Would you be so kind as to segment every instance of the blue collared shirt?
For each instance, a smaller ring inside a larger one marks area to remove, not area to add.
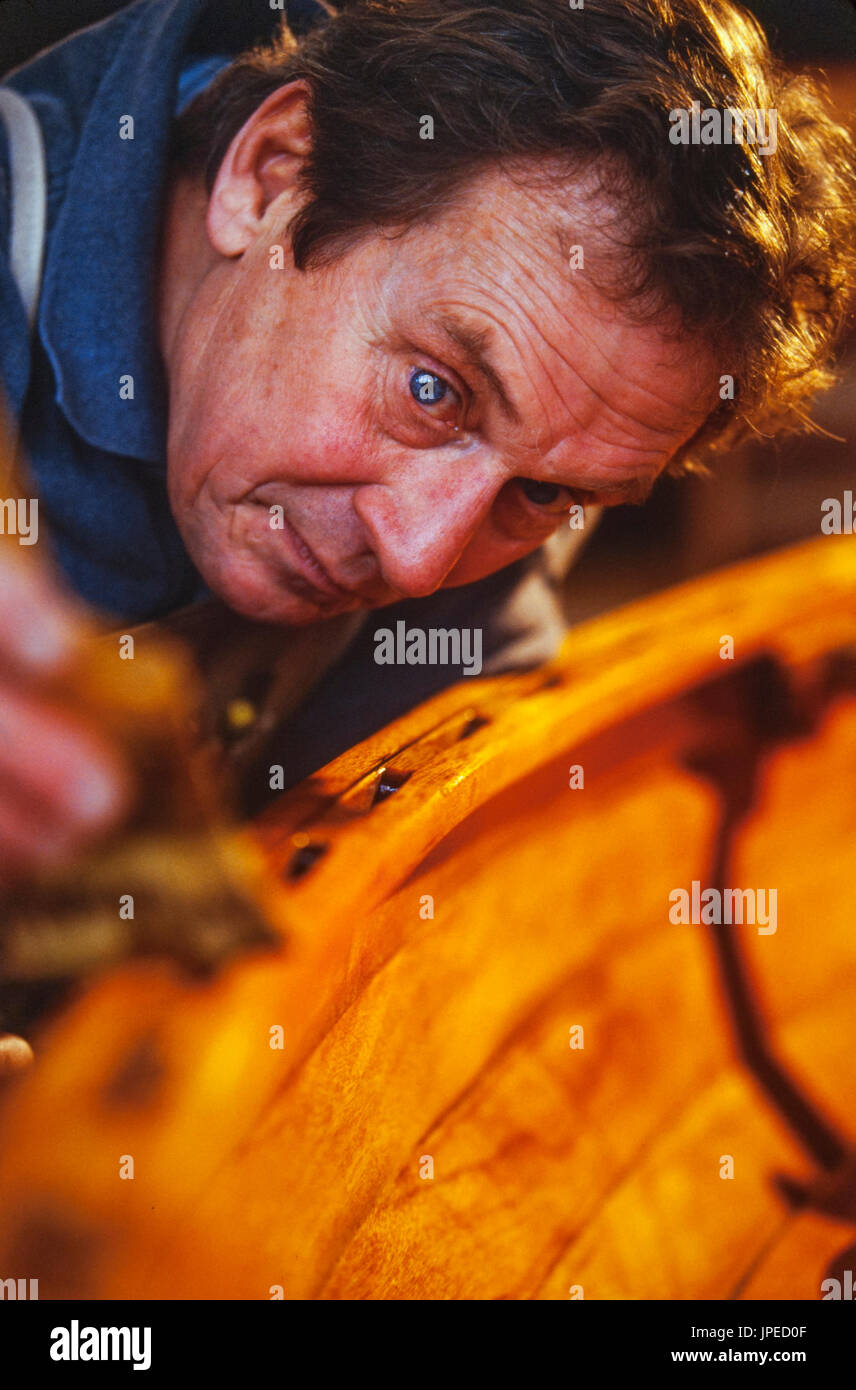
[[[134,5],[56,45],[13,74],[7,83],[30,101],[42,126],[48,166],[47,237],[37,331],[30,345],[24,311],[8,267],[9,181],[5,136],[0,125],[0,374],[12,412],[20,421],[24,443],[57,560],[75,591],[111,617],[129,623],[154,618],[205,596],[207,591],[188,557],[169,508],[165,481],[167,386],[158,347],[155,311],[158,240],[173,118],[232,56],[215,52],[218,32],[217,6],[208,0],[140,0]],[[133,116],[134,139],[120,139],[120,118]],[[291,10],[322,13],[311,0],[298,0]]]

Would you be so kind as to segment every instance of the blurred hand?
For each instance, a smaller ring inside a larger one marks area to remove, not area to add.
[[[130,779],[121,755],[86,717],[64,712],[58,698],[63,672],[88,630],[73,603],[41,568],[19,559],[10,545],[0,545],[0,887],[45,865],[69,859],[95,836],[111,827],[129,807]]]

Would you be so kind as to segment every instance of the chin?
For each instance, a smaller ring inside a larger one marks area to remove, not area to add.
[[[321,596],[317,598],[300,590],[300,580],[292,584],[288,576],[282,575],[255,577],[249,582],[246,575],[240,579],[220,575],[206,580],[212,590],[234,611],[251,620],[289,626],[305,626],[324,621],[346,611],[353,611],[361,606],[358,602],[338,601]]]
[[[261,588],[253,593],[227,586],[216,591],[229,607],[248,619],[287,626],[303,626],[316,623],[345,610],[346,604],[326,606],[288,588],[283,580],[283,584]]]

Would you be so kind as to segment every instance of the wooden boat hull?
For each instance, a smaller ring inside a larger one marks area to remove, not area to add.
[[[38,1069],[7,1098],[0,1121],[0,1270],[39,1279],[41,1298],[440,1299],[821,1297],[821,1281],[856,1239],[856,1194],[851,1153],[854,1092],[853,785],[856,778],[856,549],[831,538],[721,573],[574,630],[556,662],[539,672],[463,683],[359,746],[283,797],[251,830],[287,891],[289,926],[279,950],[238,957],[210,981],[189,980],[166,961],[132,963],[101,976],[41,1034]],[[670,921],[670,893],[692,885],[777,890],[776,931]],[[735,636],[735,661],[720,660],[722,634]]]

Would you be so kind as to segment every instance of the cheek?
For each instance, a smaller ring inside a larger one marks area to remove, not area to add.
[[[566,514],[540,515],[520,503],[515,484],[510,483],[499,491],[491,510],[446,582],[455,585],[473,582],[509,565],[534,551],[567,522]]]
[[[378,442],[373,431],[356,412],[347,412],[345,405],[334,401],[331,408],[313,417],[307,417],[304,422],[305,428],[302,435],[306,458],[312,462],[311,476],[318,481],[346,483],[373,482],[380,453]]]
[[[191,448],[184,448],[170,463],[170,489],[176,511],[200,513],[213,507],[221,512],[248,499],[248,494],[258,492],[264,501],[289,503],[306,511],[319,508],[337,494],[329,490],[353,487],[373,480],[372,459],[376,470],[381,471],[380,455],[367,429],[349,425],[340,414],[314,412],[299,401],[284,425],[260,426],[252,401],[244,401],[248,415],[240,419],[235,409],[210,414]]]
[[[517,546],[521,555],[527,553],[545,540],[561,526],[567,524],[567,513],[551,513],[528,506],[522,498],[517,484],[511,481],[499,492],[488,521],[498,541],[509,542]]]
[[[454,587],[474,582],[508,566],[538,548],[556,528],[552,527],[545,533],[543,527],[536,538],[511,538],[489,519],[472,539],[464,553],[445,581],[444,587]]]

